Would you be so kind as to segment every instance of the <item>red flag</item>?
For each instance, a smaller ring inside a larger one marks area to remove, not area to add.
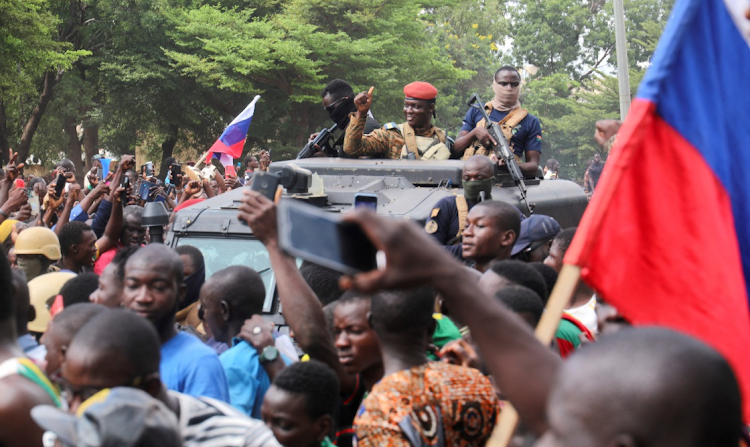
[[[678,2],[628,116],[595,193],[564,260],[566,264],[580,265],[582,278],[635,325],[663,325],[696,337],[714,347],[730,362],[743,392],[745,420],[750,420],[750,316],[746,278],[750,268],[750,184],[748,180],[750,129],[750,91],[746,84],[750,74],[750,46],[732,18],[734,12],[722,1],[685,0]]]

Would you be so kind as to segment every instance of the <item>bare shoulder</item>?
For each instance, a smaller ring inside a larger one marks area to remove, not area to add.
[[[14,375],[0,380],[0,418],[3,422],[0,426],[0,445],[5,447],[24,446],[41,446],[43,431],[32,419],[30,415],[31,409],[38,405],[55,405],[50,397],[38,386],[29,380],[19,375]]]

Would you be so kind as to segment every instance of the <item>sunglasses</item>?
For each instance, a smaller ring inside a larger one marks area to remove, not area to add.
[[[520,82],[513,82],[501,81],[496,83],[500,85],[501,86],[506,87],[509,85],[513,88],[515,88],[519,86],[520,84]]]
[[[345,97],[343,97],[329,105],[323,108],[328,112],[332,112],[337,105],[344,100],[348,99],[349,97],[347,96]]]

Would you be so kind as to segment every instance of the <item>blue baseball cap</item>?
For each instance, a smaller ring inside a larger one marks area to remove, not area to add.
[[[545,242],[555,237],[561,231],[561,227],[557,221],[553,218],[545,215],[533,214],[521,222],[521,227],[520,234],[511,252],[512,257],[526,249],[536,242]]]

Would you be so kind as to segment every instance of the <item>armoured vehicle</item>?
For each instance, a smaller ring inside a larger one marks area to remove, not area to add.
[[[285,189],[285,196],[303,200],[333,213],[342,213],[351,210],[355,193],[364,192],[376,194],[378,198],[377,214],[394,218],[410,219],[424,224],[436,202],[446,196],[461,194],[463,161],[363,160],[339,158],[308,158],[291,161],[277,162],[270,165],[269,171],[280,175]],[[262,274],[267,290],[264,312],[277,323],[283,323],[275,293],[275,281],[267,252],[261,243],[253,237],[251,229],[236,218],[243,190],[234,190],[181,210],[176,215],[165,240],[169,246],[194,245],[204,253],[207,277],[230,265],[247,265]],[[572,181],[526,179],[527,198],[535,213],[553,216],[565,228],[577,225],[587,205],[587,199],[581,187]],[[527,206],[521,202],[520,192],[507,173],[498,173],[496,185],[492,192],[492,198],[513,204],[528,215]]]

